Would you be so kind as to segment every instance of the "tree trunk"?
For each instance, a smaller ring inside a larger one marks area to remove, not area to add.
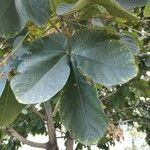
[[[55,129],[53,121],[53,116],[50,103],[48,102],[47,102],[43,105],[45,105],[45,109],[47,117],[47,125],[49,138],[49,142],[47,144],[47,150],[58,150],[57,141]]]

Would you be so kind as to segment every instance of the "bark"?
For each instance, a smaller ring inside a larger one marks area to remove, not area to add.
[[[71,137],[69,131],[67,134],[67,138],[66,142],[65,146],[66,144],[66,150],[73,150],[74,142],[73,138]]]
[[[48,129],[49,141],[47,145],[47,150],[58,150],[57,141],[55,129],[53,121],[53,116],[51,106],[49,102],[47,102],[43,105],[45,105],[45,109],[47,117],[47,125]]]

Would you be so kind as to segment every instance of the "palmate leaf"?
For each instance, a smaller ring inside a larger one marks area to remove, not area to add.
[[[22,61],[18,68],[18,73],[11,81],[11,86],[18,101],[24,104],[32,104],[45,102],[55,95],[63,88],[63,93],[60,102],[60,111],[63,124],[71,133],[76,140],[87,145],[96,144],[105,132],[107,124],[107,120],[98,101],[96,90],[92,80],[88,77],[91,77],[95,81],[106,86],[111,85],[123,84],[137,75],[137,69],[134,60],[133,50],[130,45],[126,46],[129,42],[121,42],[118,36],[112,39],[112,37],[104,32],[84,30],[80,30],[74,34],[72,38],[68,40],[65,36],[60,33],[55,33],[35,40],[28,49],[28,53],[22,57]],[[70,73],[70,67],[71,69],[71,76]]]
[[[110,40],[113,38],[107,34],[103,32],[97,31],[82,31],[82,30],[74,34],[69,45],[66,37],[59,33],[57,34],[52,34],[46,37],[39,39],[32,43],[28,50],[28,54],[23,57],[23,61],[19,66],[17,75],[13,78],[11,82],[11,86],[14,92],[17,99],[20,103],[28,104],[32,104],[44,102],[48,100],[58,93],[62,89],[66,83],[69,77],[70,69],[68,63],[69,61],[74,60],[77,62],[77,66],[81,71],[91,78],[96,82],[105,86],[110,86],[120,84],[127,82],[136,76],[138,71],[134,60],[133,49],[134,42],[132,46],[127,42],[119,42],[119,40]],[[128,47],[124,46],[128,44]]]
[[[89,76],[96,82],[101,84],[105,86],[111,86],[128,82],[128,81],[136,76],[138,72],[138,70],[135,63],[134,57],[131,51],[133,51],[131,47],[126,47],[122,42],[106,39],[102,33],[97,31],[95,32],[80,31],[75,34],[72,40],[73,46],[72,54],[72,58],[76,60],[78,66],[83,72]]]
[[[46,22],[50,15],[50,7],[49,0],[0,0],[0,22],[0,36],[4,37],[8,36],[12,36],[16,34],[21,31],[24,27],[27,21],[33,21],[35,24],[40,25],[41,25]]]
[[[13,90],[18,101],[25,104],[39,103],[42,102],[49,100],[51,98],[61,90],[65,84],[69,76],[70,72],[70,71],[69,67],[67,63],[67,59],[65,51],[65,49],[67,46],[67,39],[61,34],[53,34],[47,37],[41,38],[32,43],[32,44],[28,50],[28,55],[24,56],[23,61],[19,66],[18,70],[18,74],[13,78],[11,82],[11,86]]]
[[[18,103],[10,87],[9,82],[8,83],[7,81],[6,86],[0,98],[0,127],[3,127],[8,125],[12,123],[16,117],[20,114],[22,110],[25,106],[21,104]]]
[[[104,113],[98,100],[97,93],[94,84],[90,81],[87,80],[79,71],[75,65],[74,65],[69,79],[64,89],[63,90],[63,94],[61,95],[60,106],[60,113],[63,125],[65,126],[67,130],[69,130],[72,135],[77,141],[82,143],[86,145],[96,144],[100,141],[99,140],[104,134],[106,130],[107,123],[107,119]]]

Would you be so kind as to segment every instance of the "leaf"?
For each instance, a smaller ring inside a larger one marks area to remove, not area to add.
[[[2,127],[10,125],[16,118],[21,112],[22,110],[25,106],[21,104],[19,104],[15,98],[15,97],[10,87],[9,82],[8,83],[7,81],[6,86],[2,95],[0,98],[0,127]]]
[[[94,1],[88,0],[79,0],[77,3],[73,4],[63,4],[58,7],[57,14],[60,15],[65,15],[73,13],[78,11],[90,5],[95,5],[93,4],[101,5],[107,9],[113,16],[122,18],[126,20],[133,21],[137,21],[138,19],[138,18],[127,11],[122,7],[121,6],[117,1],[113,0],[92,0]]]
[[[132,49],[124,44],[120,43],[119,41],[107,39],[108,35],[106,36],[101,32],[98,31],[94,32],[80,31],[75,34],[72,40],[72,46],[73,44],[72,53],[72,59],[76,59],[77,65],[80,69],[82,71],[87,75],[91,77],[96,83],[99,83],[105,86],[111,86],[119,84],[122,84],[127,82],[136,76],[138,72],[137,66],[136,66],[133,54],[131,54]]]
[[[72,7],[73,8],[75,4],[70,4],[64,3],[60,5],[57,7],[57,13],[56,11],[57,15],[62,15],[67,14],[67,13],[72,11]]]
[[[18,13],[15,7],[14,0],[0,0],[0,11],[1,9],[0,14],[0,36],[4,36],[4,37],[9,35],[13,36],[12,35],[17,33],[20,32],[21,29],[23,25],[21,21],[20,23],[20,18]]]
[[[146,17],[150,17],[150,0],[147,5],[145,6],[144,13],[145,18]]]
[[[10,36],[8,37],[13,36],[20,32],[24,27],[27,21],[33,21],[35,24],[40,25],[41,25],[46,22],[50,15],[50,9],[49,0],[27,0],[0,0],[1,5],[0,6],[0,11],[1,9],[0,16],[0,36],[5,37]],[[38,9],[39,8],[41,9]]]
[[[27,104],[32,104],[44,102],[50,99],[55,95],[62,89],[66,82],[68,78],[70,73],[70,69],[67,63],[67,52],[66,54],[65,49],[67,46],[67,39],[61,34],[52,34],[52,35],[42,38],[38,39],[32,43],[28,50],[28,54],[23,58],[23,62],[19,65],[18,70],[18,74],[13,78],[11,82],[11,86],[17,99],[20,103]]]
[[[119,4],[123,6],[123,7],[127,9],[131,9],[136,7],[140,7],[146,5],[146,2],[147,4],[148,0],[117,0]]]
[[[60,113],[62,121],[63,124],[68,131],[70,131],[71,135],[77,141],[82,143],[86,145],[97,144],[106,131],[107,123],[107,119],[103,111],[100,103],[99,103],[96,91],[94,84],[90,81],[89,81],[77,70],[76,66],[74,66],[69,79],[67,83],[61,96],[60,105]]]
[[[135,16],[133,15],[122,7],[116,0],[104,0],[106,1],[102,0],[95,0],[96,2],[106,8],[110,13],[111,14],[116,17],[122,18],[129,21],[135,21],[140,20]]]
[[[40,25],[44,24],[49,19],[50,15],[50,1],[48,0],[15,0],[15,3],[17,11],[19,15],[23,22],[26,22],[28,20],[33,21],[35,24]]]

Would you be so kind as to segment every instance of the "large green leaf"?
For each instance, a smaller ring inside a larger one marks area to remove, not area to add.
[[[72,71],[71,75],[65,87],[62,96],[61,94],[60,107],[60,113],[62,121],[62,122],[65,127],[71,134],[75,140],[82,143],[86,145],[96,144],[100,141],[99,140],[104,134],[106,130],[107,123],[107,119],[102,109],[100,102],[99,102],[94,84],[81,74],[75,65]]]
[[[19,104],[15,98],[15,97],[10,87],[9,82],[8,83],[7,81],[6,86],[2,95],[0,98],[0,126],[3,127],[1,126],[6,126],[12,123],[16,117],[20,114],[22,110],[25,106],[21,104]]]
[[[19,66],[18,70],[18,74],[13,78],[11,82],[11,86],[13,90],[18,101],[25,104],[30,104],[43,102],[48,100],[51,98],[61,90],[65,84],[68,78],[70,73],[70,69],[67,63],[67,58],[66,54],[68,54],[65,52],[67,45],[67,39],[61,34],[52,34],[52,35],[42,38],[38,39],[34,42],[33,42],[28,50],[28,55],[27,53],[25,57],[24,55],[23,61]]]
[[[98,31],[94,32],[80,31],[75,34],[72,40],[72,59],[75,59],[79,68],[86,74],[91,77],[94,81],[101,84],[105,86],[110,86],[124,83],[135,77],[137,74],[138,70],[136,66],[133,54],[131,53],[132,49],[124,44],[118,41],[117,41],[106,39],[102,33]]]
[[[41,25],[46,22],[49,17],[50,13],[50,9],[49,0],[0,0],[1,5],[0,6],[0,36],[12,36],[16,34],[21,31],[24,27],[27,21],[31,20],[32,21],[36,24],[39,25]]]

